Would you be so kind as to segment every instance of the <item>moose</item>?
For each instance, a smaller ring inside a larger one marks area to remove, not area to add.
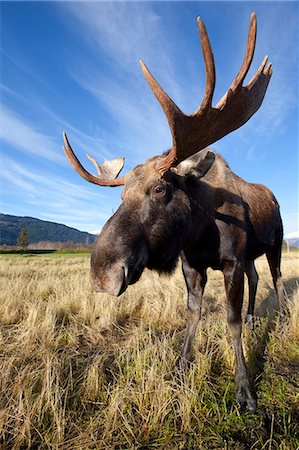
[[[139,61],[146,80],[165,113],[172,134],[172,147],[168,152],[151,158],[131,170],[122,177],[118,177],[124,163],[123,157],[100,164],[87,154],[96,167],[97,175],[90,174],[81,164],[74,153],[64,132],[65,153],[71,166],[86,180],[100,186],[123,186],[121,205],[104,226],[99,235],[91,256],[91,283],[96,292],[105,292],[119,297],[130,284],[137,282],[145,268],[168,274],[172,273],[180,257],[188,294],[188,314],[186,332],[181,353],[182,368],[186,368],[193,355],[193,342],[201,314],[201,305],[209,268],[223,271],[227,302],[227,320],[236,357],[236,399],[241,408],[247,407],[253,413],[256,409],[256,400],[250,384],[242,346],[242,308],[244,289],[244,274],[248,277],[249,295],[247,320],[253,319],[258,277],[253,260],[266,253],[279,303],[283,307],[283,287],[280,268],[283,231],[278,202],[270,190],[259,184],[251,184],[236,175],[221,156],[209,148],[211,144],[245,124],[261,105],[272,74],[271,63],[267,64],[267,55],[247,85],[243,86],[243,82],[252,62],[256,39],[256,15],[252,12],[244,60],[238,73],[228,90],[214,108],[212,102],[215,85],[215,67],[213,54],[207,31],[201,18],[197,19],[206,75],[206,83],[202,102],[196,111],[189,115],[184,114],[157,82],[144,63]]]

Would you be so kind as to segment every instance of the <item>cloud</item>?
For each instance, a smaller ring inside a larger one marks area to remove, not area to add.
[[[105,129],[101,129],[101,136],[97,133],[93,136],[76,128],[72,125],[66,120],[46,107],[47,106],[42,105],[42,110],[57,123],[60,130],[64,130],[67,134],[75,153],[77,153],[78,148],[78,157],[80,154],[79,152],[91,153],[94,157],[98,157],[99,162],[101,162],[105,159],[113,159],[115,156],[112,150],[109,142],[110,136],[106,134]],[[119,145],[114,148],[121,148],[122,145],[119,141]],[[85,162],[82,160],[83,166]],[[88,163],[87,159],[84,161]],[[61,143],[62,141],[62,135],[61,137]]]
[[[289,233],[285,234],[284,237],[286,239],[299,238],[299,230]]]
[[[121,83],[124,78],[124,73],[129,74],[134,78],[134,84],[140,77],[140,69],[138,63],[140,59],[145,61],[164,87],[179,105],[194,101],[194,90],[189,84],[187,93],[178,82],[178,77],[182,74],[186,75],[186,65],[179,65],[180,57],[177,46],[183,41],[184,30],[179,29],[174,32],[172,21],[165,23],[154,2],[132,2],[129,6],[124,2],[96,2],[84,4],[74,2],[63,5],[63,9],[77,21],[76,31],[94,51],[93,56],[96,63],[100,60],[101,71],[108,77],[109,69],[114,71],[114,77]],[[196,93],[199,86],[203,87],[204,79],[199,81],[197,72],[197,77],[194,82]],[[200,49],[199,39],[193,43]],[[171,10],[166,3],[165,7],[171,16]],[[196,15],[193,22],[196,30]],[[192,60],[192,70],[196,70]]]
[[[1,124],[0,131],[0,139],[5,142],[14,147],[32,155],[47,159],[60,164],[64,163],[64,160],[62,156],[57,150],[57,144],[48,136],[41,133],[18,117],[14,112],[2,104],[0,111],[0,120]]]
[[[298,32],[298,17],[292,12],[292,8],[286,8],[283,2],[277,2],[274,8],[267,8],[267,14],[259,20],[258,27],[257,47],[255,60],[261,60],[264,54],[269,54],[269,60],[272,64],[273,72],[265,98],[260,111],[249,122],[248,128],[253,134],[259,138],[267,132],[278,135],[284,133],[289,126],[289,116],[293,115],[298,105],[298,77],[299,59],[297,46],[298,42],[297,36]]]
[[[72,227],[79,230],[86,231],[93,234],[97,234],[101,231],[101,226],[95,229],[95,224],[105,222],[107,219],[107,215],[102,213],[102,215],[98,212],[94,210],[93,214],[89,214],[86,218],[78,215],[78,212],[75,210],[67,210],[65,214],[45,213],[41,213],[39,219],[43,220],[60,223],[67,223],[67,226]]]
[[[105,79],[90,67],[85,73],[77,74],[72,74],[79,84],[93,95],[101,105],[104,105],[106,111],[110,116],[106,116],[107,122],[112,121],[117,121],[118,139],[123,141],[120,147],[124,148],[124,142],[127,149],[125,156],[129,163],[135,165],[137,161],[141,159],[141,161],[157,152],[165,150],[171,142],[171,138],[166,119],[158,103],[149,98],[151,93],[142,88],[135,87],[134,90],[110,80]]]
[[[62,178],[45,173],[41,175],[7,157],[2,157],[3,165],[2,178],[5,184],[10,187],[6,195],[2,195],[2,209],[10,212],[10,203],[9,199],[11,194],[19,197],[22,202],[20,205],[25,205],[27,210],[29,205],[35,206],[38,213],[33,215],[43,219],[54,220],[66,223],[77,228],[85,230],[95,230],[95,224],[99,224],[99,228],[112,215],[112,210],[117,208],[119,200],[117,192],[115,201],[111,200],[111,196],[106,195],[105,190],[89,189],[87,184],[86,188],[69,182]]]
[[[166,150],[171,144],[171,136],[165,116],[142,75],[138,62],[140,58],[144,59],[163,87],[180,106],[194,105],[194,94],[204,82],[204,78],[200,80],[197,72],[192,83],[186,81],[186,71],[182,65],[178,71],[179,60],[175,41],[180,39],[178,31],[174,40],[170,38],[153,4],[133,3],[129,7],[122,3],[107,3],[99,2],[86,5],[73,3],[62,6],[77,22],[76,30],[89,45],[93,51],[93,56],[68,64],[71,75],[77,83],[91,94],[109,115],[106,120],[117,124],[117,135],[126,145],[129,151],[126,155],[129,165]],[[178,77],[183,74],[185,82],[178,84]]]
[[[4,58],[8,61],[14,66],[13,69],[14,72],[17,72],[22,75],[22,78],[27,77],[34,81],[35,86],[37,84],[48,90],[53,95],[61,97],[61,95],[54,89],[52,85],[50,85],[44,81],[45,80],[41,78],[36,75],[35,71],[32,70],[28,67],[23,64],[20,63],[19,59],[17,59],[13,58],[11,54],[6,53],[3,49],[0,49],[1,57],[3,61]],[[21,96],[15,92],[11,91],[10,93],[19,96],[21,99]]]
[[[169,36],[166,23],[163,23],[155,5],[141,3],[131,4],[98,2],[84,5],[73,3],[64,6],[78,24],[76,30],[94,51],[94,65],[89,62],[72,67],[71,72],[74,79],[97,99],[114,120],[118,123],[128,145],[135,145],[143,139],[147,145],[162,150],[171,144],[170,134],[164,116],[155,100],[150,96],[145,82],[138,72],[137,61],[142,57],[165,89],[182,109],[193,110],[195,94],[203,90],[204,76],[199,77],[192,60],[190,75],[189,54],[182,59],[177,49],[181,34],[187,31],[178,29],[174,36]],[[262,108],[246,127],[246,133],[240,131],[239,136],[246,141],[253,134],[258,138],[269,130],[275,133],[281,133],[284,128],[289,110],[296,106],[297,61],[296,38],[297,20],[292,16],[292,12],[278,5],[269,12],[261,9],[259,16],[256,54],[247,79],[250,79],[264,57],[265,53],[269,53],[274,67],[274,73]],[[227,87],[222,92],[223,81],[229,75],[231,83],[238,70],[234,61],[241,61],[244,53],[249,15],[243,13],[237,23],[236,37],[244,33],[244,39],[234,41],[232,61],[228,64],[221,54],[220,64],[216,63],[220,84],[217,81],[216,92],[221,87],[221,97]],[[286,28],[286,20],[289,24],[287,36],[281,37],[282,30]],[[218,46],[214,44],[216,53],[223,44],[218,41]],[[294,62],[294,70],[290,71],[290,59]],[[199,42],[194,41],[194,49],[197,44],[199,53]],[[225,67],[226,71],[221,75],[221,67]],[[225,29],[220,34],[225,38]],[[182,79],[183,83],[178,84],[178,78]],[[212,41],[216,38],[211,31]],[[252,9],[247,4],[246,11]],[[232,34],[229,30],[227,38]],[[130,71],[130,76],[124,75]],[[227,53],[231,49],[226,47]]]
[[[65,180],[64,178],[54,177],[52,173],[50,174],[43,172],[43,176],[35,172],[7,157],[3,156],[2,159],[4,169],[3,174],[13,185],[17,179],[18,180],[29,182],[28,187],[29,190],[35,190],[38,188],[36,195],[40,195],[42,193],[46,193],[49,199],[57,195],[61,198],[65,198],[69,202],[71,198],[87,200],[93,198],[105,198],[105,194],[97,193],[87,188],[85,188]]]
[[[95,2],[84,5],[74,2],[63,6],[77,21],[77,25],[76,31],[81,31],[81,37],[98,51],[99,49],[106,54],[106,58],[116,60],[118,67],[129,71],[134,68],[136,63],[144,54],[155,53],[157,49],[151,44],[155,43],[155,38],[160,29],[160,18],[154,11],[150,5],[138,3],[130,5],[129,9],[125,3],[119,2],[115,3]]]

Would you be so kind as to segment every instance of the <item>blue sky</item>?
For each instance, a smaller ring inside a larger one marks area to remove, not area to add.
[[[142,58],[168,93],[184,112],[189,113],[198,107],[204,90],[205,78],[196,20],[198,14],[204,19],[214,51],[217,81],[213,105],[221,98],[237,73],[242,61],[247,35],[250,13],[256,10],[258,28],[256,52],[247,80],[249,80],[267,53],[273,65],[273,75],[262,107],[245,126],[215,143],[213,147],[225,157],[233,170],[247,181],[265,184],[274,192],[280,204],[286,235],[298,229],[298,2],[29,2],[1,2],[1,106],[0,129],[1,161],[1,213],[25,215],[62,223],[85,231],[98,232],[120,203],[121,188],[104,188],[87,183],[69,166],[62,152],[62,132],[66,131],[74,149],[89,171],[94,168],[84,155],[87,151],[99,161],[125,155],[125,172],[151,156],[165,151],[172,143],[166,120],[143,76],[138,63]]]

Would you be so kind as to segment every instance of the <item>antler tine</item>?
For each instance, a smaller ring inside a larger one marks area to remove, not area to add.
[[[99,177],[101,173],[101,170],[99,164],[91,155],[87,154],[86,155],[87,157],[92,163],[95,167],[98,174]]]
[[[215,66],[214,60],[213,53],[207,32],[204,24],[201,18],[198,16],[197,20],[203,56],[205,65],[206,79],[206,83],[204,95],[201,103],[197,111],[195,111],[194,115],[200,113],[207,108],[211,107],[214,92],[216,79]]]
[[[92,157],[88,154],[86,154],[87,158],[92,162],[96,169],[99,178],[101,179],[108,180],[116,179],[122,169],[124,164],[124,158],[118,158],[111,160],[106,160],[101,164],[100,164]]]
[[[268,67],[271,68],[271,63],[269,63],[265,71],[264,70],[268,60],[268,55],[266,55],[263,60],[260,66],[252,78],[249,82],[246,87],[250,89],[250,88],[256,81],[259,78],[261,74],[267,71],[268,71]],[[271,73],[272,75],[272,72]]]
[[[217,109],[221,109],[225,104],[229,98],[242,84],[247,74],[253,59],[255,47],[257,27],[256,22],[256,14],[252,13],[250,16],[250,22],[248,35],[245,53],[242,65],[237,75],[229,88],[225,94],[217,104],[216,107]]]
[[[177,144],[176,133],[178,129],[177,125],[178,121],[184,117],[184,114],[173,101],[163,89],[153,76],[145,64],[141,59],[140,62],[141,68],[146,79],[151,89],[161,106],[165,114],[169,124],[172,136],[174,146]]]
[[[83,167],[78,159],[74,153],[70,145],[65,132],[64,131],[63,136],[65,146],[63,149],[66,156],[70,164],[78,174],[87,181],[97,185],[114,187],[124,185],[125,181],[125,177],[123,177],[111,180],[106,180],[91,174]]]
[[[239,72],[231,86],[231,89],[234,90],[238,88],[243,82],[247,74],[253,59],[255,49],[257,28],[256,15],[255,13],[252,13],[250,17],[250,23],[246,48],[244,59],[241,67]]]

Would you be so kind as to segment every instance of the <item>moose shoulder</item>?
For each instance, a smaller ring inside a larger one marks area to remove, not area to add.
[[[188,306],[189,312],[186,333],[181,355],[183,367],[191,358],[194,338],[201,313],[201,302],[207,278],[207,268],[219,269],[223,272],[227,299],[227,318],[236,356],[236,376],[237,400],[240,405],[247,405],[250,411],[256,411],[256,402],[251,390],[242,345],[241,334],[242,328],[241,315],[244,287],[244,272],[247,276],[249,285],[248,319],[252,321],[258,278],[254,263],[255,258],[265,253],[268,260],[279,302],[283,306],[283,289],[280,270],[282,235],[282,225],[278,204],[272,193],[264,186],[246,182],[233,173],[222,157],[207,147],[225,135],[240,127],[255,113],[262,103],[272,72],[266,57],[249,83],[243,87],[243,82],[252,61],[256,36],[256,16],[252,13],[244,60],[238,74],[223,98],[212,108],[212,101],[215,84],[214,58],[207,33],[202,21],[198,19],[199,30],[206,71],[206,89],[200,106],[192,115],[185,115],[169,97],[141,62],[144,75],[166,115],[172,135],[172,147],[166,155],[153,157],[121,177],[117,177],[123,165],[123,159],[119,158],[100,165],[90,157],[96,168],[98,175],[93,175],[86,171],[73,152],[67,138],[64,133],[65,153],[71,165],[86,180],[101,186],[124,186],[121,206],[103,227],[93,251],[91,259],[91,279],[94,290],[118,296],[139,279],[145,267],[165,273],[172,273],[180,255],[188,293]]]

